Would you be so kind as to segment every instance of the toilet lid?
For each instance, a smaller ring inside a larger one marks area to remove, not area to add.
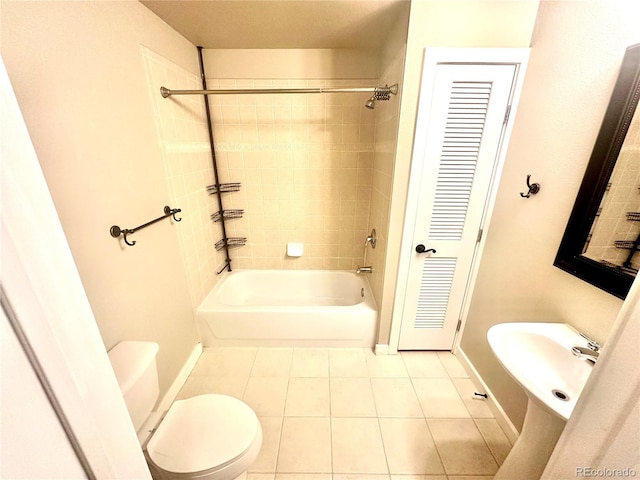
[[[260,427],[257,417],[251,408],[236,398],[215,394],[208,394],[174,402],[165,417],[147,445],[147,452],[152,461],[160,468],[166,471],[178,473],[189,473],[205,471],[231,462],[243,454],[253,443]]]

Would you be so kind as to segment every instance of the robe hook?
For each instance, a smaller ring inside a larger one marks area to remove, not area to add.
[[[529,198],[532,195],[537,194],[540,190],[540,185],[539,183],[535,183],[531,184],[530,182],[531,174],[527,175],[526,183],[527,183],[528,190],[527,194],[520,192],[521,197],[525,198]]]

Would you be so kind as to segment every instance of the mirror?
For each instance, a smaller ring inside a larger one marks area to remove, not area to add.
[[[561,243],[555,260],[554,265],[624,300],[640,266],[640,149],[640,114],[635,116],[640,96],[640,43],[626,49],[618,77],[589,162]]]

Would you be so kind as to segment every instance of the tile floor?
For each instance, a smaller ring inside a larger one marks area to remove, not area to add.
[[[475,387],[456,358],[450,352],[404,352],[400,355],[376,356],[369,349],[351,348],[206,348],[177,399],[205,393],[223,393],[241,399],[253,408],[260,420],[264,437],[261,452],[247,474],[240,475],[239,480],[490,480],[512,447],[483,400],[472,398]]]

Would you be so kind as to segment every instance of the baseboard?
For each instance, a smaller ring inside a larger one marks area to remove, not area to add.
[[[157,411],[167,411],[184,385],[202,353],[203,348],[201,343],[197,343],[194,347],[190,355],[178,374],[176,378],[156,408]]]
[[[389,355],[389,345],[387,344],[375,344],[374,351],[375,355]]]
[[[461,347],[458,347],[455,355],[463,366],[474,382],[481,385],[484,393],[488,395],[486,402],[487,405],[493,413],[496,420],[503,430],[512,444],[515,442],[519,435],[519,433],[499,403],[462,349]]]

